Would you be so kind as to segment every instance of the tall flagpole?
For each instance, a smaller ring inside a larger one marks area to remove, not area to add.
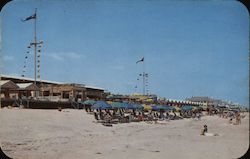
[[[143,78],[143,95],[145,95],[145,65],[144,61],[146,60],[143,60],[143,76],[142,74]]]
[[[37,52],[36,54],[37,49],[36,36],[36,23],[37,15],[36,14],[37,8],[35,8],[35,16],[36,16],[34,20],[34,83],[36,86],[36,66],[37,68],[36,63],[36,56]],[[36,98],[36,94],[35,92],[35,96]]]

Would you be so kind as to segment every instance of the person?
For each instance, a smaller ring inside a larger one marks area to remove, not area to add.
[[[98,115],[96,111],[94,111],[94,115],[96,120],[99,120]]]
[[[197,114],[197,119],[200,120],[201,120],[201,113],[199,111]]]
[[[241,119],[240,114],[238,111],[236,114],[236,125],[239,125],[241,122],[241,120],[240,117]]]
[[[207,125],[204,125],[204,128],[202,130],[201,135],[206,135],[204,134],[208,132]]]
[[[100,110],[100,119],[103,120],[104,120],[104,112],[103,114],[102,110]]]
[[[232,123],[233,118],[231,117],[230,116],[229,123],[229,124],[233,124]]]

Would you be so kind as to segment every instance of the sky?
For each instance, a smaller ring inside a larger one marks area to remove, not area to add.
[[[34,19],[24,22],[20,20],[33,14],[37,7],[37,41],[43,40],[41,51],[41,67],[40,71],[41,79],[72,83],[79,83],[103,88],[109,92],[123,94],[142,93],[142,79],[139,75],[144,69],[148,76],[148,85],[146,89],[149,93],[170,99],[177,99],[181,100],[194,96],[208,96],[216,99],[229,100],[249,107],[249,62],[249,23],[248,12],[244,5],[236,1],[193,1],[139,0],[135,1],[121,0],[87,0],[83,1],[79,0],[16,0],[5,5],[1,12],[1,38],[0,70],[3,74],[21,76],[29,44],[34,38]],[[25,76],[34,78],[34,60],[32,47],[27,59]],[[144,62],[135,63],[144,56]]]

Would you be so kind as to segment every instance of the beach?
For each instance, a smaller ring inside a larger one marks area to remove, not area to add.
[[[6,155],[15,159],[38,159],[51,158],[66,159],[70,158],[75,159],[85,158],[86,159],[122,159],[133,158],[142,159],[183,158],[190,159],[201,158],[209,159],[213,158],[222,159],[238,158],[245,154],[249,146],[249,114],[245,113],[246,117],[243,118],[240,125],[235,125],[229,124],[228,119],[224,119],[217,116],[202,116],[201,120],[189,119],[172,120],[160,123],[133,122],[131,123],[115,124],[111,127],[106,127],[101,124],[96,122],[93,115],[87,114],[84,110],[68,109],[63,109],[60,113],[58,110],[54,110],[7,108],[0,108],[0,136],[1,146]],[[218,134],[218,136],[204,136],[200,135],[202,127],[206,124],[208,127],[208,132]]]

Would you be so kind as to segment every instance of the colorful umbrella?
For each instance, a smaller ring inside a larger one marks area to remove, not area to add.
[[[152,107],[148,105],[144,104],[143,105],[144,110],[152,110]]]
[[[107,102],[101,101],[97,101],[92,107],[92,109],[111,109],[112,108],[111,105],[110,106]]]
[[[121,102],[115,102],[111,103],[112,108],[126,108],[126,104]]]
[[[93,105],[97,102],[93,100],[87,100],[83,102],[80,102],[85,105]]]
[[[192,110],[193,106],[187,105],[185,105],[181,107],[181,110]]]
[[[133,106],[134,105],[136,109],[143,109],[144,107],[140,104],[135,104],[134,102]]]

